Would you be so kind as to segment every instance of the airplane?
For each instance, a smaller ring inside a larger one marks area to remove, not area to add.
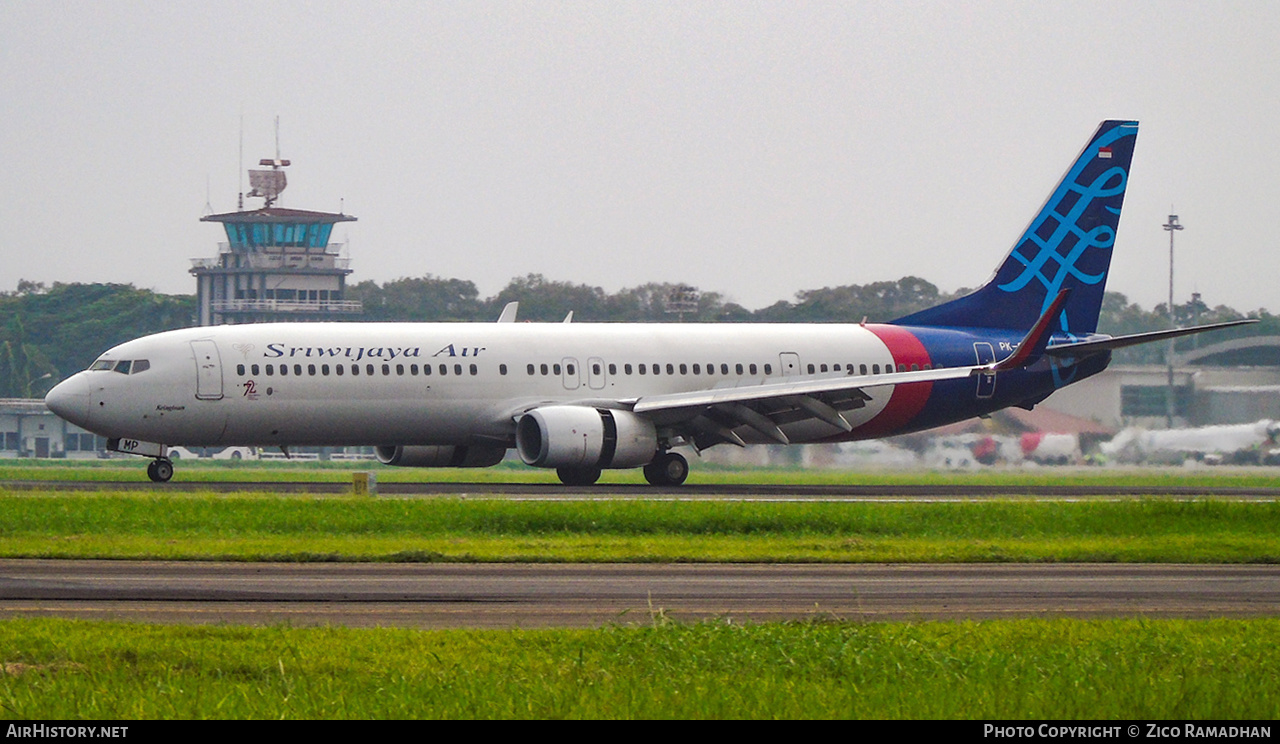
[[[1103,371],[1117,348],[1254,322],[1250,319],[1118,337],[1096,331],[1138,128],[1136,121],[1108,120],[1101,124],[988,282],[968,295],[887,323],[829,324],[678,324],[516,323],[514,302],[495,323],[269,323],[187,328],[155,334],[118,345],[47,393],[46,406],[64,419],[108,439],[110,450],[150,457],[148,476],[163,483],[174,475],[169,446],[308,446],[374,446],[379,461],[393,467],[486,467],[498,464],[513,447],[527,466],[555,469],[563,484],[593,485],[605,469],[641,468],[649,484],[679,487],[690,473],[687,459],[674,448],[765,443],[820,443],[876,438],[922,430],[1017,406],[1030,409],[1058,389]]]

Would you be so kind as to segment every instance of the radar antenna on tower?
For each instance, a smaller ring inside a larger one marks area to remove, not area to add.
[[[249,175],[251,191],[246,196],[264,198],[265,202],[264,208],[270,208],[280,195],[287,185],[286,173],[280,169],[291,165],[291,161],[287,159],[281,159],[279,149],[279,118],[276,117],[276,157],[272,159],[260,159],[259,166],[269,166],[272,170],[249,170]]]

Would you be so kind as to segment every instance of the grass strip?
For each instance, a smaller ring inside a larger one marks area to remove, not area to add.
[[[1280,502],[1145,499],[1113,501],[999,500],[943,503],[635,501],[537,502],[453,498],[377,499],[337,496],[26,492],[0,494],[0,557],[263,560],[630,562],[965,562],[998,561],[1274,563],[1280,560]]]
[[[609,626],[594,630],[422,631],[401,629],[181,627],[44,619],[0,621],[0,717],[31,720],[92,719],[653,718],[1160,719],[1274,719],[1280,716],[1280,620],[1006,620],[954,623],[853,623],[820,621],[739,626],[711,623],[681,626],[656,615],[637,626]]]

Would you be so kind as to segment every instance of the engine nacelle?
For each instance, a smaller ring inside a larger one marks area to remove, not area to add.
[[[525,464],[544,468],[630,468],[642,466],[652,461],[658,449],[656,430],[651,422],[628,411],[578,406],[561,405],[537,408],[525,414],[517,423],[517,450]]]
[[[501,462],[507,452],[505,448],[495,446],[474,445],[470,446],[379,446],[375,448],[377,459],[383,464],[391,466],[418,467],[455,467],[464,468],[493,466]]]

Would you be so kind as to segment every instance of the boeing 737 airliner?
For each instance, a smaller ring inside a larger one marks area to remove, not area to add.
[[[495,323],[343,323],[226,325],[169,331],[118,345],[47,394],[46,405],[66,420],[109,439],[109,449],[151,457],[149,477],[166,482],[174,473],[167,446],[251,445],[263,447],[373,445],[386,465],[430,467],[485,467],[497,464],[512,447],[527,465],[556,469],[564,484],[592,485],[603,469],[642,467],[650,484],[670,486],[685,482],[689,463],[672,448],[687,444],[698,450],[720,444],[839,442],[921,430],[1016,406],[1031,408],[1059,388],[1104,370],[1113,349],[1252,321],[1243,321],[1114,338],[1095,332],[1137,132],[1136,121],[1103,122],[990,280],[972,294],[886,324],[667,324],[515,323],[512,307]]]

